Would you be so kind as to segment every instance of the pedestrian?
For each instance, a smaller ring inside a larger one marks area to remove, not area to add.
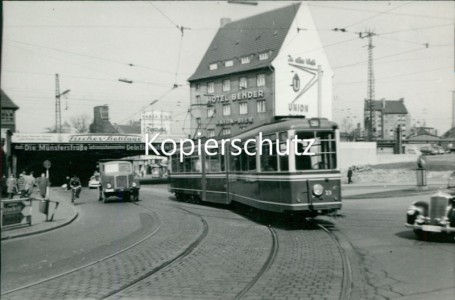
[[[7,183],[7,192],[10,200],[11,199],[13,198],[15,193],[17,193],[18,188],[17,185],[17,181],[15,177],[14,177],[12,173],[7,180],[6,185]]]
[[[47,189],[50,185],[50,183],[48,179],[44,173],[42,173],[40,178],[38,180],[38,186],[40,193],[41,197],[44,199],[46,196]]]
[[[353,171],[351,167],[350,167],[347,174],[348,180],[348,184],[354,183],[352,181]]]
[[[25,171],[22,171],[18,178],[17,183],[18,189],[20,193],[20,197],[23,198],[25,198],[27,195],[27,193],[25,189]]]
[[[31,171],[29,175],[24,176],[25,180],[25,187],[26,195],[24,196],[28,197],[32,194],[33,190],[33,188],[35,185],[36,181],[34,177],[33,176],[33,171]]]

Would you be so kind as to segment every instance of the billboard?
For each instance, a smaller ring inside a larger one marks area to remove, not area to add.
[[[171,113],[162,111],[149,111],[141,114],[141,134],[151,134],[155,133],[166,134],[170,134],[171,130],[171,124],[172,118]]]

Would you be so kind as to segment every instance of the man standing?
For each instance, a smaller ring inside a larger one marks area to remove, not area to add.
[[[348,184],[351,184],[352,182],[352,178],[353,172],[351,167],[350,167],[347,174],[348,180]]]

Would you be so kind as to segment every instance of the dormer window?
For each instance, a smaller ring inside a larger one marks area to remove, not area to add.
[[[241,60],[241,64],[245,64],[250,63],[250,57],[248,56],[244,57],[242,57]]]
[[[214,64],[210,64],[209,69],[212,70],[216,70],[218,68],[218,64],[216,63],[212,63]]]
[[[228,60],[226,61],[225,62],[225,67],[232,67],[234,65],[234,61],[232,60]]]
[[[267,52],[263,52],[265,53],[260,53],[259,56],[259,60],[265,60],[269,58],[269,53]]]

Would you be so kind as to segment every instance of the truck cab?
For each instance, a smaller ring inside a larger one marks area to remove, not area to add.
[[[114,196],[124,201],[139,201],[139,196],[140,184],[138,179],[135,176],[132,162],[125,160],[114,160],[108,161],[99,162],[100,177],[99,200],[106,203],[109,198]]]

